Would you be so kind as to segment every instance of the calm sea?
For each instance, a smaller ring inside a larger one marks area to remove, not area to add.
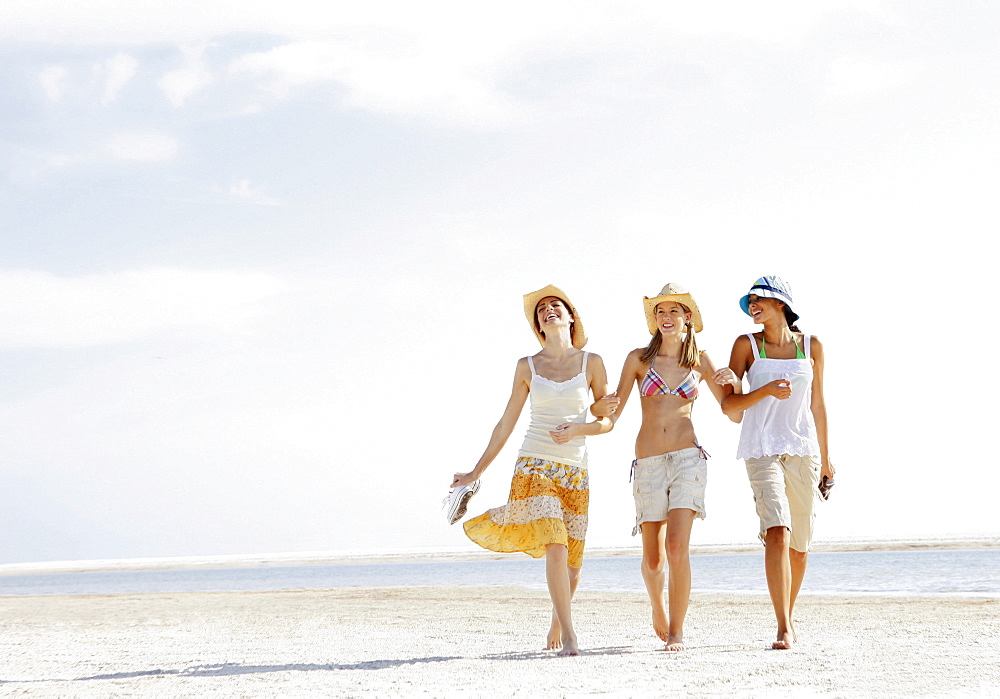
[[[159,592],[324,589],[343,587],[450,585],[467,586],[519,586],[544,589],[544,561],[514,555],[504,560],[404,562],[205,569],[124,571],[0,576],[0,596],[74,595]],[[1000,598],[1000,549],[811,553],[803,594],[874,595],[899,596],[910,595],[959,596]],[[692,555],[693,588],[698,591],[766,593],[762,554]],[[644,592],[639,570],[639,557],[586,558],[580,590]]]

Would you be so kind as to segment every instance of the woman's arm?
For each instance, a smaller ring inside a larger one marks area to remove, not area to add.
[[[604,378],[605,388],[603,393],[597,391],[593,384],[591,384],[592,389],[595,400],[590,408],[590,412],[594,417],[601,418],[609,418],[620,408],[620,401],[617,392],[613,393],[607,393],[607,385],[606,370],[604,370]],[[601,364],[602,371],[604,366],[602,359]]]
[[[726,385],[722,386],[725,395],[722,404],[722,410],[728,415],[742,412],[770,395],[781,400],[790,397],[791,393],[790,383],[783,379],[778,379],[747,393],[736,393],[732,385]],[[754,348],[747,336],[741,335],[734,343],[729,364],[737,379],[741,381],[752,362]]]
[[[463,485],[467,485],[479,479],[501,450],[512,432],[529,394],[530,388],[531,373],[526,358],[518,360],[511,395],[501,418],[494,428],[487,447],[472,471],[465,473],[455,473],[452,484],[453,488]]]
[[[609,417],[612,421],[612,425],[616,423],[635,383],[636,373],[641,365],[639,358],[644,350],[638,349],[628,353],[625,361],[618,386],[614,393],[609,394],[598,400],[591,406],[591,413],[596,417]]]
[[[824,354],[822,344],[814,335],[811,339],[810,354],[813,360],[813,372],[812,391],[810,408],[815,422],[820,451],[822,465],[821,476],[826,476],[832,481],[834,477],[835,469],[829,457],[828,444],[828,429],[823,386]]]
[[[727,367],[716,370],[707,352],[701,352],[699,372],[702,378],[707,384],[720,406],[724,406],[724,401],[726,396],[725,387],[732,393],[737,395],[742,393],[742,380],[738,378],[733,370]],[[734,423],[740,423],[743,416],[743,410],[731,409],[724,414]]]
[[[613,421],[608,417],[595,416],[595,421],[584,423],[564,423],[548,433],[557,444],[564,444],[574,437],[579,436],[589,436],[607,433],[613,429]],[[609,388],[606,370],[602,358],[594,353],[590,353],[588,357],[587,374],[589,387],[594,396],[607,396]]]
[[[619,399],[618,408],[611,417],[613,424],[617,423],[630,396],[632,390],[640,373],[644,368],[641,358],[644,348],[639,348],[630,352],[627,356],[622,369],[619,382],[615,394]]]

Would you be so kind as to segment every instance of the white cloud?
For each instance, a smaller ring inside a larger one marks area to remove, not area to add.
[[[392,13],[355,10],[307,28],[293,11],[286,16],[288,44],[243,56],[230,63],[231,74],[253,76],[273,99],[284,99],[301,86],[326,82],[342,88],[344,106],[380,113],[488,128],[536,121],[546,113],[556,117],[577,111],[579,99],[594,101],[594,79],[609,76],[597,92],[627,100],[644,98],[656,84],[647,77],[672,65],[668,48],[687,37],[733,37],[780,46],[796,46],[833,11],[850,11],[852,7],[827,3],[772,2],[762,5],[731,2],[692,4],[650,2],[623,7],[616,3],[544,4],[515,2],[493,7],[474,4],[431,3],[418,9],[397,5]],[[552,89],[551,99],[519,96],[506,84],[519,69],[551,58],[582,76],[590,65],[597,75],[588,75],[588,93],[577,96]],[[868,15],[879,12],[883,2],[866,5]],[[635,88],[622,84],[622,75],[634,78]]]
[[[276,98],[284,99],[297,87],[320,82],[338,83],[346,89],[345,102],[347,106],[383,113],[406,114],[467,123],[494,123],[506,121],[515,109],[513,102],[495,87],[489,71],[480,61],[486,62],[484,57],[462,62],[449,55],[449,47],[410,37],[410,40],[375,49],[364,40],[291,43],[268,51],[246,55],[230,63],[230,72],[235,75],[248,74],[260,79],[262,88]]]
[[[315,2],[246,0],[235,13],[229,3],[197,3],[181,0],[168,6],[142,0],[104,0],[81,7],[59,5],[60,26],[51,24],[56,0],[0,5],[0,39],[10,30],[23,40],[63,43],[136,45],[153,42],[170,42],[190,46],[204,45],[226,35],[255,33],[284,38],[284,46],[243,56],[230,64],[231,74],[252,76],[271,100],[286,98],[301,86],[329,83],[348,107],[384,114],[488,128],[537,119],[540,112],[574,112],[577,104],[558,95],[548,104],[511,94],[503,83],[517,67],[551,55],[569,65],[581,57],[596,58],[604,75],[619,76],[638,64],[650,70],[663,59],[663,48],[687,37],[724,36],[777,45],[797,45],[833,12],[863,12],[868,16],[883,16],[890,2],[795,2],[787,0],[750,5],[738,2],[681,3],[643,2],[623,6],[616,2],[540,4],[514,1],[500,5],[440,1],[424,3],[385,2],[316,6]],[[176,108],[214,80],[196,49],[188,49],[186,66],[163,76],[157,84]],[[618,77],[610,77],[607,92],[617,94]]]
[[[173,159],[178,151],[178,142],[170,135],[159,133],[132,133],[118,135],[108,142],[106,148],[107,152],[112,158],[120,160],[144,162],[157,162]]]
[[[231,185],[228,191],[230,199],[235,201],[260,205],[275,206],[282,203],[278,200],[268,196],[264,193],[262,188],[257,188],[253,187],[248,179],[243,179],[238,182]]]
[[[44,163],[40,170],[60,170],[71,166],[80,160],[80,157],[68,154],[55,154],[44,159]]]
[[[50,101],[57,102],[61,99],[65,88],[65,82],[68,72],[66,68],[61,66],[49,66],[42,71],[39,76],[39,80],[46,95]]]
[[[185,63],[184,67],[164,74],[157,84],[174,107],[180,108],[188,98],[213,83],[213,78],[202,57],[203,48],[182,47],[181,49],[185,57]]]
[[[210,271],[169,268],[157,268],[68,278],[37,271],[0,272],[0,348],[59,347],[81,347],[132,341],[177,328],[207,326],[223,330],[247,321],[258,311],[262,302],[280,291],[282,284],[272,275],[254,272]]]
[[[285,97],[291,88],[313,82],[337,79],[348,67],[347,51],[322,42],[304,42],[290,44],[264,52],[248,54],[232,62],[229,69],[234,73],[248,73],[273,79],[267,89],[280,97]]]
[[[81,170],[93,165],[117,161],[144,163],[155,163],[169,161],[175,157],[179,149],[179,144],[175,138],[167,134],[152,132],[123,133],[106,140],[97,142],[85,150],[39,152],[25,169],[31,178],[40,178],[53,171]]]
[[[829,99],[848,99],[870,97],[904,86],[912,82],[919,76],[920,65],[910,62],[890,62],[875,58],[853,54],[839,57],[830,63],[825,93]]]
[[[116,99],[119,92],[136,74],[138,63],[133,57],[123,53],[119,53],[114,57],[106,61],[99,66],[99,70],[105,77],[104,90],[101,101],[102,105],[108,105]]]
[[[8,0],[0,5],[0,37],[44,43],[96,45],[162,42],[193,44],[231,33],[264,33],[302,41],[340,37],[356,31],[374,31],[406,41],[413,36],[434,35],[448,45],[464,42],[469,46],[488,46],[492,41],[544,36],[554,41],[586,34],[592,38],[607,36],[626,26],[693,35],[728,33],[769,41],[804,34],[831,12],[855,11],[883,16],[894,3],[888,0],[818,0],[806,4],[797,0],[770,0],[761,4],[727,0],[698,3],[649,0],[624,5],[613,0],[584,3],[565,2],[541,3],[519,0],[494,5],[447,0],[414,3],[404,0],[317,5],[313,0],[245,0],[239,3],[180,0],[167,4],[150,0],[94,0],[84,3],[66,3],[62,0]]]

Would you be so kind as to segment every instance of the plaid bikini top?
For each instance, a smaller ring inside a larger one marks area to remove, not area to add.
[[[668,395],[675,395],[693,401],[698,397],[698,379],[692,369],[676,388],[671,389],[654,368],[655,356],[639,386],[640,395],[645,396]]]

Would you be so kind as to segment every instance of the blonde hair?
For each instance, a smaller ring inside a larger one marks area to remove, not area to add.
[[[681,352],[678,363],[682,368],[694,368],[700,366],[700,355],[697,347],[694,329],[691,322],[686,321],[686,335],[682,343]],[[652,362],[658,353],[662,343],[662,336],[660,332],[655,332],[651,338],[649,343],[640,358],[643,363]],[[685,313],[690,313],[690,308],[678,303]]]

